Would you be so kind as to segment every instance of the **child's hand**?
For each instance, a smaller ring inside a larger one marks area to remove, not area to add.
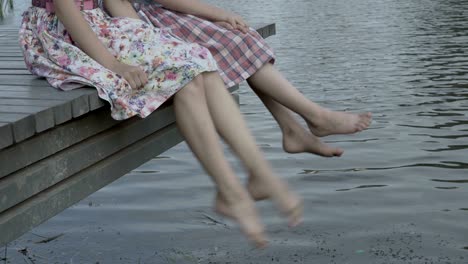
[[[226,12],[226,13],[221,21],[217,21],[216,23],[229,29],[235,29],[239,30],[244,33],[248,33],[249,27],[242,17],[234,13]]]
[[[136,89],[141,88],[145,85],[146,85],[148,81],[147,74],[139,67],[126,64],[120,62],[116,62],[112,68],[111,69],[111,70],[120,75],[129,83],[132,89]]]
[[[219,25],[217,26],[223,27],[230,30],[234,30],[234,28],[227,22],[221,21],[217,21],[212,23]]]

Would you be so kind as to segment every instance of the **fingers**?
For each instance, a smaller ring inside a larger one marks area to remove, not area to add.
[[[148,82],[147,74],[141,69],[138,72],[138,76],[141,83],[141,87],[145,86]]]
[[[241,26],[245,28],[248,28],[249,27],[242,17],[238,16],[237,21],[237,23]]]
[[[217,24],[219,26],[223,27],[227,29],[231,30],[235,29],[231,26],[232,25],[228,23],[223,21],[219,21],[214,23]]]
[[[247,33],[249,29],[249,27],[242,17],[238,16],[235,16],[236,26],[234,27],[244,33]]]
[[[124,79],[129,83],[132,89],[136,89],[136,83],[131,73],[129,72],[125,72],[123,75]]]
[[[230,17],[227,22],[228,22],[233,29],[237,29],[238,25],[237,27],[237,22],[234,17]]]
[[[242,32],[242,33],[246,33],[249,31],[249,27],[247,23],[245,21],[240,15],[233,13],[227,12],[222,20],[215,22],[217,24],[226,28],[230,30],[238,30]]]
[[[238,30],[242,32],[243,33],[247,33],[249,29],[249,28],[245,22],[243,22],[243,20],[236,19],[235,17],[231,17],[227,22],[218,22],[216,23],[230,30]]]
[[[132,89],[137,89],[141,88],[148,83],[148,79],[146,74],[141,68],[137,67],[132,67],[132,69],[125,72],[123,76],[127,81],[130,85]]]
[[[239,30],[243,33],[244,33],[244,34],[248,32],[248,27],[240,25],[236,28]]]

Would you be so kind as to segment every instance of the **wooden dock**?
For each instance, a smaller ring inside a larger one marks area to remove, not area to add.
[[[177,129],[172,105],[163,106],[145,119],[135,117],[122,122],[111,119],[108,105],[98,97],[96,90],[92,88],[82,88],[65,92],[53,88],[42,78],[31,75],[26,68],[18,43],[17,36],[18,28],[0,28],[0,247],[13,240],[72,205],[177,144],[183,140]],[[259,33],[265,38],[275,34],[275,24],[267,24],[256,27]],[[238,87],[231,87],[230,92],[235,91]]]

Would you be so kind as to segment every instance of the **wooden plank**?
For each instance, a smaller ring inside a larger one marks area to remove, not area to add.
[[[18,41],[10,40],[2,40],[0,37],[0,46],[5,47],[10,47],[19,46],[19,42]]]
[[[34,117],[35,132],[41,132],[52,127],[54,127],[55,123],[54,118],[54,113],[53,109],[49,107],[39,106],[26,106],[0,105],[0,115],[7,113],[11,113],[28,114]]]
[[[4,148],[12,144],[13,144],[13,135],[11,125],[8,123],[0,123],[0,149]]]
[[[78,97],[72,101],[72,114],[75,118],[83,115],[89,112],[90,111],[89,96],[89,91],[85,93],[87,94],[81,95],[83,96]]]
[[[90,111],[89,96],[98,92],[93,88],[85,88],[77,89],[70,91],[58,91],[48,85],[49,91],[42,89],[36,89],[39,87],[25,88],[31,91],[1,91],[2,88],[0,88],[0,98],[32,99],[69,99],[72,105],[72,111],[73,117],[78,117]],[[10,86],[9,85],[10,89],[15,89],[15,86]]]
[[[227,88],[229,89],[227,90],[231,93],[232,93],[238,90],[240,88],[238,87],[240,86],[236,85],[232,87]]]
[[[0,39],[0,43],[5,42],[14,42],[12,43],[18,45],[19,41],[19,33],[15,34],[12,32],[1,32],[0,35],[1,35]],[[1,31],[3,31],[2,29]]]
[[[7,56],[16,56],[23,57],[23,53],[19,50],[10,50],[8,51],[0,50],[0,57]]]
[[[5,46],[5,48],[10,49],[16,48],[20,48],[20,46],[19,42],[17,43],[15,44],[17,45],[13,45]]]
[[[8,46],[2,47],[1,51],[4,52],[22,52],[22,50],[20,46],[19,45],[17,46]]]
[[[104,106],[109,106],[109,103],[104,100],[100,98],[99,97],[97,91],[94,93],[89,95],[89,99],[90,111],[93,111],[100,108]]]
[[[79,144],[74,145],[66,149],[33,164],[24,169],[18,171],[3,178],[0,182],[0,212],[1,212],[22,201],[42,191],[105,158],[113,154],[162,128],[174,123],[175,119],[173,111],[173,107],[166,107],[161,111],[157,111],[151,115],[144,119],[138,118],[133,118],[122,123]]]
[[[63,97],[67,98],[67,94],[68,95],[76,93],[75,90],[68,91],[66,92],[53,87],[49,85],[45,86],[34,87],[25,85],[21,86],[22,85],[8,85],[0,84],[0,94],[4,91],[28,92],[35,92],[40,91],[44,93],[48,93],[51,94],[55,93],[58,94],[63,93]]]
[[[255,26],[254,29],[255,27],[257,31],[263,38],[267,38],[268,37],[276,34],[276,24],[272,23],[267,23],[269,24],[264,24]]]
[[[35,134],[35,120],[34,116],[26,114],[10,113],[0,113],[0,122],[5,123],[10,123],[12,128],[14,140],[15,142],[19,142],[25,139],[30,137]],[[0,166],[0,172],[2,169]],[[0,165],[2,162],[0,160]]]
[[[17,32],[12,31],[8,32],[4,31],[6,30],[0,29],[0,38],[11,39],[16,39],[18,43],[18,30],[15,31]]]
[[[70,101],[62,100],[50,100],[44,99],[40,100],[28,99],[4,99],[0,98],[0,105],[4,105],[27,106],[46,106],[51,107],[54,113],[55,125],[61,124],[71,119],[72,119],[72,106]]]
[[[40,100],[45,100],[49,99],[58,100],[66,100],[70,102],[72,109],[72,116],[77,117],[89,112],[90,109],[89,96],[98,92],[93,88],[82,88],[69,91],[59,91],[49,85],[45,87],[17,86],[12,86],[0,85],[0,98],[7,99],[22,99],[29,100],[33,99]],[[57,121],[58,124],[62,123],[63,119],[58,117]],[[64,120],[67,121],[68,119]]]
[[[0,28],[0,37],[3,39],[14,39],[18,40],[19,30],[20,29],[16,29],[16,33],[15,31],[8,31]]]
[[[3,47],[8,48],[8,51],[13,49],[17,47],[21,49],[20,45],[19,47],[19,43],[17,40],[16,43],[14,41],[10,40],[3,40],[2,36],[1,38],[0,36],[0,46]],[[3,50],[2,51],[3,53]]]
[[[15,27],[0,26],[0,30],[3,32],[1,33],[6,32],[16,32],[14,31],[18,32],[19,30],[19,28]]]
[[[0,75],[26,75],[31,74],[29,70],[23,69],[0,69]]]
[[[92,112],[93,113],[63,124],[52,129],[39,134],[27,140],[4,149],[0,150],[0,179],[7,175],[71,146],[107,129],[119,123],[119,121],[114,120],[110,117],[108,108],[103,108]],[[4,114],[0,116],[0,122],[8,123],[11,121],[1,121]],[[13,129],[21,123],[17,122],[13,124]],[[30,118],[35,119],[31,116],[26,116],[23,118]],[[25,129],[25,131],[35,131],[32,129]],[[27,150],[28,155],[24,155]],[[30,135],[24,138],[32,136]]]
[[[36,133],[34,132],[41,132],[52,127],[56,124],[60,124],[70,119],[68,110],[66,109],[71,106],[71,115],[74,117],[78,117],[89,112],[90,108],[89,101],[89,95],[97,92],[93,89],[78,89],[68,92],[64,92],[60,93],[49,86],[47,89],[38,89],[38,87],[21,88],[30,89],[30,91],[0,91],[0,99],[24,99],[28,100],[35,99],[62,99],[69,98],[69,102],[65,102],[54,107],[35,106],[7,107],[0,108],[0,116],[3,113],[26,113],[33,114],[35,120],[33,124],[25,124],[26,121],[20,116],[14,121],[9,122],[20,122],[21,126],[14,125],[14,132],[15,142],[19,142]],[[29,127],[30,128],[34,127],[33,131],[25,131],[25,129]],[[27,119],[29,123],[32,120]]]
[[[13,47],[6,50],[2,48],[0,51],[0,56],[14,56],[12,55],[21,56],[22,58],[23,54],[21,48],[19,47],[17,48]]]
[[[19,29],[16,29],[16,31],[12,30],[6,30],[2,28],[1,27],[0,25],[0,38],[7,37],[13,37],[17,39],[18,39],[18,35]]]
[[[11,34],[7,35],[2,34],[2,37],[0,37],[0,45],[8,46],[19,45],[18,35],[15,35],[17,36]]]
[[[1,76],[0,77],[0,83],[5,84],[9,84],[8,82],[12,80],[16,80],[18,78],[15,76],[7,76],[3,75]],[[23,76],[24,81],[25,80],[40,80],[44,82],[46,82],[45,78],[37,76],[30,74]],[[10,62],[5,62],[5,64],[8,64]]]
[[[127,148],[84,170],[8,210],[0,214],[0,247],[11,241],[67,208],[117,179],[133,169],[170,148],[182,140],[175,123],[141,140]]]
[[[3,30],[1,30],[0,37],[0,42],[3,41],[15,41],[17,45],[19,41],[18,39],[19,37],[18,31],[20,30],[17,30],[16,35],[14,31],[6,32]]]
[[[0,69],[27,69],[27,68],[24,61],[13,61],[15,62],[4,63],[0,63]],[[1,81],[0,83],[2,83]]]
[[[24,62],[24,58],[21,56],[2,56],[4,57],[0,57],[0,62],[3,63],[7,64],[11,62],[14,62],[19,61]],[[0,45],[1,47],[1,43]]]
[[[54,106],[61,103],[68,102],[68,100],[64,100],[56,99],[57,100],[51,99],[21,99],[7,98],[9,99],[0,98],[0,105],[11,105],[16,106],[20,105],[29,106]]]
[[[36,76],[30,75],[24,75],[21,79],[16,76],[0,75],[0,84],[5,85],[26,85],[34,87],[44,86],[48,87],[51,85],[44,79],[46,78],[41,78]]]
[[[6,51],[2,49],[1,51],[0,49],[0,60],[1,62],[2,57],[18,57],[23,58],[23,54],[21,50],[13,50],[11,49]]]

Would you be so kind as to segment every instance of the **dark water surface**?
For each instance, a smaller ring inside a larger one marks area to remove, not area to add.
[[[325,142],[345,148],[344,157],[329,159],[306,154],[294,155],[285,154],[281,147],[281,135],[273,119],[253,93],[244,85],[240,90],[241,108],[260,145],[275,168],[305,200],[305,223],[290,231],[269,203],[258,203],[272,243],[268,249],[261,251],[252,250],[233,224],[215,215],[211,210],[213,187],[185,145],[181,144],[57,216],[8,246],[9,263],[53,263],[409,263],[468,263],[468,0],[360,0],[230,1],[224,0],[212,2],[236,11],[252,23],[273,21],[277,23],[277,35],[267,40],[277,51],[277,67],[308,97],[325,106],[338,110],[374,112],[374,122],[371,129],[357,135],[328,137]],[[34,244],[42,238],[64,234],[55,240],[44,244]],[[244,172],[231,154],[227,153],[244,179]],[[26,256],[18,252],[27,247]]]

